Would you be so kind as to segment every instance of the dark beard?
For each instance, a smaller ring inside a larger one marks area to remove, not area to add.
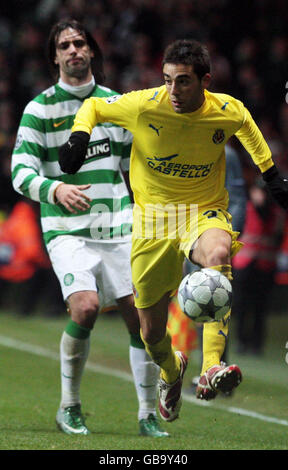
[[[84,64],[82,66],[78,66],[74,67],[68,66],[66,70],[66,74],[71,77],[79,79],[85,79],[88,74],[90,65]]]

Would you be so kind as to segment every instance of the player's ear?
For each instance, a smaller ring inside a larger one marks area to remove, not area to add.
[[[209,73],[207,73],[202,77],[201,82],[203,89],[204,89],[208,88],[211,82],[211,74]]]

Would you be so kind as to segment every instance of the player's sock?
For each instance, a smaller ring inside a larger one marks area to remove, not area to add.
[[[83,371],[89,354],[90,336],[90,330],[79,325],[71,320],[70,320],[62,336],[60,344],[61,383],[61,408],[63,408],[80,403],[80,387]]]
[[[220,322],[205,323],[203,327],[203,358],[201,374],[202,375],[211,367],[216,364],[220,364],[223,353],[225,349],[226,343],[228,336],[228,326],[231,313],[231,309]],[[218,266],[212,266],[208,267],[219,271],[223,274],[230,280],[232,279],[231,265],[220,265]]]
[[[139,335],[131,335],[130,347],[129,350],[130,364],[133,375],[139,405],[138,412],[138,420],[147,419],[151,413],[156,415],[156,404],[157,388],[160,368],[151,360],[151,358],[146,352],[144,343]]]
[[[157,343],[152,345],[148,344],[142,339],[145,345],[146,350],[151,357],[154,362],[160,367],[160,376],[166,383],[171,384],[175,382],[178,379],[180,371],[180,360],[174,352],[172,348],[171,337],[167,331],[165,337]]]

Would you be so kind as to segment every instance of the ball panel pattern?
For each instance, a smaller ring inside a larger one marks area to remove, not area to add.
[[[230,282],[223,274],[216,270],[209,268],[204,268],[185,276],[181,282],[178,291],[178,299],[181,310],[190,318],[195,321],[203,323],[211,321],[219,321],[228,313],[231,307],[232,299],[232,287]]]

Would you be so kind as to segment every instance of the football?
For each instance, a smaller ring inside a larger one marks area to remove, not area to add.
[[[204,323],[214,321],[220,321],[226,314],[230,310],[232,301],[232,287],[230,281],[222,274],[218,271],[210,268],[203,268],[186,275],[183,279],[178,289],[178,300],[181,310],[191,319],[200,323]]]

